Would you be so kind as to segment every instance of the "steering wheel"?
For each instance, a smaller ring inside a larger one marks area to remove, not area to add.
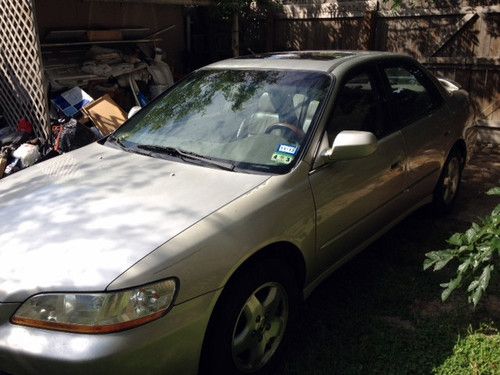
[[[265,131],[265,134],[270,134],[273,130],[280,129],[284,129],[288,132],[286,133],[291,134],[291,136],[292,140],[296,140],[300,143],[305,136],[305,134],[303,130],[296,126],[291,124],[282,122],[278,122],[269,126]]]

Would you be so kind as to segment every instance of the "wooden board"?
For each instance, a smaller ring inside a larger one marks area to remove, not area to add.
[[[8,163],[8,161],[7,157],[1,154],[0,155],[0,180],[3,176]]]
[[[88,41],[115,41],[122,40],[123,36],[120,30],[90,30],[86,32],[86,36]]]

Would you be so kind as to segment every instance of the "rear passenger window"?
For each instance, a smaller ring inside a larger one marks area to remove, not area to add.
[[[422,83],[424,79],[422,73],[417,70],[410,71],[404,67],[393,67],[384,69],[390,85],[393,107],[397,114],[403,127],[425,116],[439,104],[437,96],[428,90]]]
[[[387,134],[385,117],[385,113],[371,77],[366,73],[362,73],[352,78],[346,82],[340,91],[337,97],[333,114],[327,130],[328,137],[331,145],[336,135],[341,131],[348,130],[371,131],[378,139]]]

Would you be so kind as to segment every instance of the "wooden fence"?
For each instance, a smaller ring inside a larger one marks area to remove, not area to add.
[[[489,126],[500,127],[500,96],[499,92],[500,50],[500,6],[497,1],[483,0],[475,3],[452,1],[430,6],[423,2],[415,3],[414,8],[405,8],[393,9],[390,3],[384,3],[370,0],[363,1],[311,4],[285,4],[282,10],[273,20],[273,25],[272,41],[272,50],[339,49],[369,49],[404,53],[414,56],[436,74],[456,81],[471,93],[479,118],[488,122]]]

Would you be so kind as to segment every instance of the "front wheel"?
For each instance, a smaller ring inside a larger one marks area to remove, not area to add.
[[[436,210],[440,213],[444,213],[449,212],[452,208],[456,199],[459,190],[461,179],[464,162],[464,156],[457,149],[453,149],[450,153],[445,163],[436,187],[434,193],[433,203]]]
[[[207,334],[202,365],[205,374],[259,374],[266,373],[272,366],[274,361],[279,354],[288,324],[295,310],[297,302],[297,285],[290,267],[278,261],[265,261],[248,268],[234,279],[228,285],[216,307]]]

